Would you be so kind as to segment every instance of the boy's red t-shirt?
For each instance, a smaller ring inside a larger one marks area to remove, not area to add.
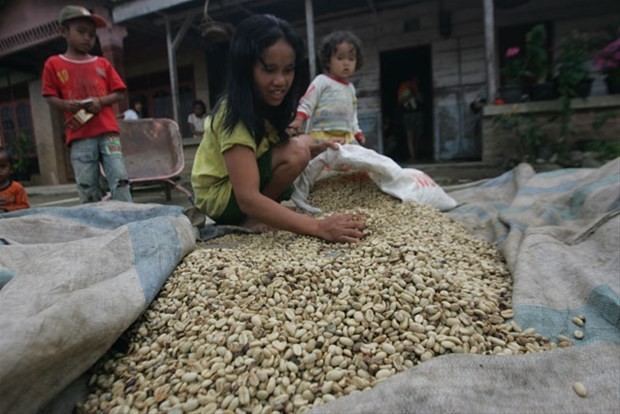
[[[113,92],[126,90],[126,86],[109,61],[102,57],[94,56],[85,60],[72,59],[64,55],[56,55],[48,58],[44,65],[42,81],[43,85],[42,96],[55,96],[62,99],[75,99],[80,100],[108,95]],[[66,144],[76,139],[88,138],[112,132],[119,133],[119,128],[112,105],[105,105],[98,114],[77,129],[66,128]],[[65,120],[69,121],[73,116],[69,111],[64,111]]]

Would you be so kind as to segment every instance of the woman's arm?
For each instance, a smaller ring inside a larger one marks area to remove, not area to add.
[[[250,148],[240,145],[235,145],[224,153],[224,157],[234,193],[240,208],[247,216],[275,228],[301,234],[312,235],[329,241],[354,242],[364,236],[361,231],[365,226],[357,217],[346,214],[337,214],[324,219],[317,219],[313,217],[297,213],[261,193],[259,188],[260,182],[258,167],[254,152]]]

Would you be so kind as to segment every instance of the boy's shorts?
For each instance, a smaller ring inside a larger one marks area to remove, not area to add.
[[[225,224],[236,225],[242,222],[247,217],[240,209],[233,190],[228,203],[224,211],[220,217],[214,220],[219,224]],[[257,161],[260,179],[260,192],[272,181],[272,148],[256,160]],[[291,185],[281,194],[275,200],[279,202],[287,200],[290,200],[294,190],[293,186]]]

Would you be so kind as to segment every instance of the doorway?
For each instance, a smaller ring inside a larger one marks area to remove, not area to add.
[[[389,156],[397,162],[430,162],[434,160],[433,147],[433,110],[431,52],[430,44],[416,47],[388,51],[380,53],[381,108],[383,121],[383,146],[385,155]],[[403,81],[410,80],[415,76],[419,78],[419,88],[424,100],[421,108],[423,124],[420,137],[416,138],[415,147],[415,160],[410,160],[403,120],[404,111],[398,103],[397,92],[399,86]]]

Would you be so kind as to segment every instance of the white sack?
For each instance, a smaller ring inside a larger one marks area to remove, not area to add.
[[[405,202],[413,202],[431,206],[441,211],[451,210],[458,203],[444,191],[435,181],[422,171],[411,168],[402,168],[389,157],[379,154],[373,150],[356,145],[339,145],[339,150],[328,149],[313,159],[294,183],[294,191],[292,199],[297,206],[312,213],[321,213],[320,209],[309,205],[307,201],[312,187],[326,169],[343,172],[364,172],[376,183],[380,190]]]

